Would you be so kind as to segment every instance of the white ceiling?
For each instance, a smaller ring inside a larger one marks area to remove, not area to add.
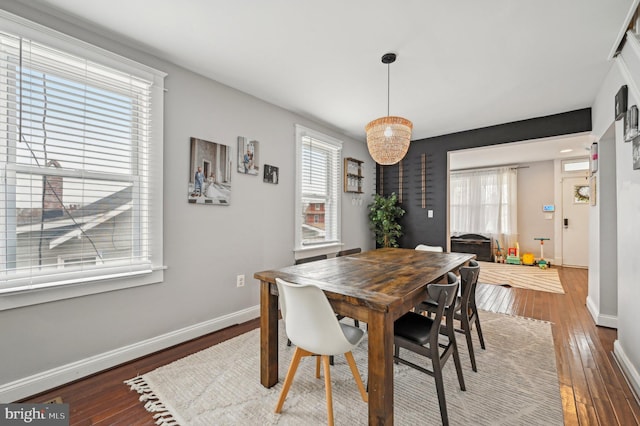
[[[391,67],[390,113],[414,121],[413,139],[417,139],[590,107],[610,66],[610,55],[626,22],[634,0],[459,0],[454,2],[438,0],[331,0],[315,1],[285,0],[18,0],[24,4],[54,14],[151,53],[254,96],[323,123],[363,141],[366,122],[387,114],[387,66],[381,63],[382,53],[396,52],[399,58]]]

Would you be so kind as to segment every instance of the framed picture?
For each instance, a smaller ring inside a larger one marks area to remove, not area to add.
[[[574,204],[586,204],[590,202],[590,185],[574,185]]]
[[[597,172],[598,168],[598,146],[597,142],[593,142],[590,148],[590,154],[589,158],[590,160],[590,169],[591,173],[593,173]]]
[[[263,181],[264,183],[278,184],[279,176],[279,168],[275,166],[265,164],[264,168]]]
[[[188,202],[192,204],[219,205],[230,205],[231,185],[231,150],[228,146],[192,137],[190,141],[190,161],[188,191]]]
[[[637,137],[633,140],[632,145],[632,150],[633,166],[633,170],[640,170],[640,137]]]
[[[628,90],[626,85],[623,85],[619,90],[615,96],[615,120],[618,120],[624,117],[627,110],[627,101],[628,97],[627,94]]]
[[[636,105],[632,105],[627,111],[625,115],[624,126],[624,141],[628,142],[632,141],[638,134],[638,109]]]
[[[238,173],[247,174],[257,176],[259,172],[259,142],[239,135],[238,140]]]

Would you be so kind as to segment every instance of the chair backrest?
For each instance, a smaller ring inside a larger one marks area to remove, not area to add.
[[[469,266],[464,266],[460,268],[461,288],[461,308],[466,311],[472,298],[475,292],[475,287],[476,287],[480,270],[480,267],[477,262],[473,261],[469,261]]]
[[[438,302],[438,307],[445,309],[453,304],[457,295],[458,283],[456,278],[455,283],[443,284],[431,284],[427,286],[427,290],[430,298]],[[437,315],[436,318],[437,321]]]
[[[337,257],[345,256],[355,254],[361,253],[361,248],[354,248],[352,249],[342,250],[337,253],[336,256]]]
[[[422,244],[418,244],[420,245],[416,246],[415,250],[423,251],[438,252],[443,252],[443,248],[439,246],[430,246]]]
[[[284,319],[287,336],[293,344],[307,351],[321,355],[336,355],[350,351],[352,346],[345,336],[333,310],[324,293],[320,288],[313,285],[301,285],[293,284],[277,278],[276,282],[280,299],[282,315]]]
[[[319,255],[310,257],[298,259],[295,260],[295,265],[297,265],[315,261],[327,259],[327,255]]]

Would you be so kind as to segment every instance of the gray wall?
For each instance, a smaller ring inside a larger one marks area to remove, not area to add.
[[[167,267],[163,283],[37,305],[0,312],[0,340],[2,344],[2,362],[0,366],[0,402],[17,399],[21,394],[56,385],[58,381],[87,374],[93,369],[102,368],[205,331],[222,327],[241,319],[258,314],[259,286],[252,276],[254,272],[293,264],[295,151],[294,124],[298,123],[343,140],[343,155],[365,160],[364,195],[359,203],[353,203],[350,195],[342,194],[342,231],[345,248],[362,247],[364,251],[373,247],[373,239],[366,221],[367,206],[374,190],[374,165],[363,142],[346,138],[334,129],[310,121],[290,112],[104,37],[19,5],[11,4],[2,8],[168,73],[165,83],[164,134],[164,259]],[[187,204],[191,136],[231,146],[233,164],[231,206],[208,206]],[[237,174],[235,161],[238,135],[254,138],[261,142],[261,165],[270,164],[280,167],[279,185],[262,183],[262,177]],[[246,286],[236,288],[236,274],[246,274]],[[27,379],[42,372],[34,384]]]
[[[518,241],[521,255],[528,252],[533,254],[538,259],[540,255],[540,243],[532,238],[539,237],[546,237],[555,240],[554,229],[554,213],[546,213],[542,211],[542,206],[546,204],[554,204],[554,166],[553,161],[536,162],[519,164],[517,189],[518,193]],[[554,259],[555,255],[553,244],[545,244],[544,253],[546,259]],[[550,215],[551,219],[546,218]]]

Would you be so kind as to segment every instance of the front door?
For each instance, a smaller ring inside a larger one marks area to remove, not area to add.
[[[584,267],[588,266],[588,230],[590,199],[589,184],[587,176],[579,177],[563,177],[563,196],[562,219],[563,230],[562,237],[562,253],[564,266]]]

